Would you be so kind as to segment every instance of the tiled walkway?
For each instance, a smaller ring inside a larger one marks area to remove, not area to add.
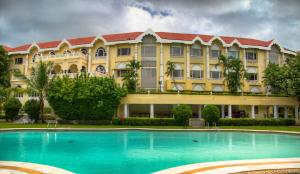
[[[73,174],[73,173],[62,169],[50,166],[38,164],[21,162],[5,161],[0,161],[0,174]]]
[[[246,171],[256,170],[273,169],[299,168],[300,168],[300,158],[279,158],[277,159],[270,159],[248,160],[241,160],[231,161],[211,162],[194,164],[182,166],[177,167],[164,170],[154,173],[157,174],[226,174],[239,172]]]

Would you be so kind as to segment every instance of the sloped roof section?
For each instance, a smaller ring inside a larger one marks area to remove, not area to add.
[[[12,48],[6,45],[1,45],[7,53],[8,52],[12,49]]]
[[[78,45],[80,45],[91,44],[96,37],[94,36],[90,36],[92,37],[88,37],[76,38],[66,40],[73,46]]]
[[[15,52],[26,51],[30,48],[31,44],[24,44],[26,45],[22,45],[11,49],[10,52]]]
[[[142,32],[131,32],[129,33],[114,34],[104,35],[103,34],[103,38],[108,42],[124,41],[131,40],[135,40],[138,36],[142,34]]]
[[[178,33],[162,32],[156,32],[156,33],[160,38],[168,40],[176,40],[191,41],[198,35],[196,34],[188,34]]]
[[[39,49],[42,49],[55,48],[60,44],[61,40],[56,40],[58,41],[45,42],[41,42],[36,44],[41,48]]]

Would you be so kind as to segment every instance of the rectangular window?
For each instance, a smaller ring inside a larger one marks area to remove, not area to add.
[[[216,59],[218,59],[220,55],[220,50],[211,50],[211,58]]]
[[[211,79],[215,79],[216,80],[221,79],[221,71],[210,71],[210,77]]]
[[[16,58],[15,60],[15,64],[22,64],[23,62],[23,58]]]
[[[257,53],[254,51],[246,51],[246,60],[252,61],[256,61],[257,59]]]
[[[183,77],[183,70],[174,70],[172,73],[172,77],[180,79],[184,78]]]
[[[190,75],[191,78],[194,79],[202,79],[203,77],[203,71],[199,70],[191,70]]]
[[[202,53],[201,48],[191,48],[190,52],[190,56],[193,58],[198,57],[202,57]]]
[[[182,57],[183,55],[184,49],[182,45],[172,45],[171,48],[171,53],[170,53],[172,57]]]
[[[238,53],[238,51],[229,51],[228,53],[228,57],[231,58],[239,58]]]
[[[123,70],[116,70],[116,76],[119,77],[124,77],[128,72],[128,70],[127,70],[121,69]]]
[[[248,80],[251,81],[257,81],[257,74],[255,73],[248,73]]]
[[[118,48],[118,56],[123,56],[130,55],[130,48]]]
[[[156,46],[154,45],[143,45],[142,48],[142,57],[156,57]]]

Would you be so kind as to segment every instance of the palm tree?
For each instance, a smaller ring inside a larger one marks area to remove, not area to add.
[[[169,77],[171,77],[177,91],[178,91],[178,88],[174,78],[173,73],[175,69],[175,63],[170,61],[169,61],[167,63],[167,70],[165,74]]]
[[[19,70],[15,70],[14,73],[14,75],[23,79],[24,79],[27,85],[29,90],[37,93],[38,95],[40,108],[39,117],[42,121],[43,124],[45,122],[44,117],[44,102],[46,91],[49,85],[50,81],[50,74],[52,70],[52,63],[50,62],[44,63],[46,62],[40,61],[39,62],[36,67],[34,67],[32,68],[32,72],[30,77],[26,77],[25,75],[21,74]]]
[[[222,64],[224,69],[223,74],[224,78],[225,76],[225,81],[226,81],[230,92],[234,93],[238,92],[239,89],[241,89],[241,85],[243,85],[244,76],[245,74],[245,70],[243,64],[243,62],[239,59],[233,58],[235,59],[231,59],[222,55],[219,58],[219,63],[215,66]]]
[[[125,85],[128,91],[130,92],[134,92],[136,91],[137,83],[138,73],[137,71],[141,68],[141,64],[140,62],[135,60],[132,60],[126,65],[128,69],[128,71],[123,78],[124,82],[125,80]]]

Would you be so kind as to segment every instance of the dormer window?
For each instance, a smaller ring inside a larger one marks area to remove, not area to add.
[[[221,51],[220,47],[218,45],[214,44],[213,46],[212,44],[211,51],[211,58],[216,59],[218,59],[220,57]]]
[[[237,48],[235,47],[230,47],[228,51],[228,58],[239,58],[239,53]]]
[[[196,45],[192,45],[190,51],[190,55],[192,58],[199,57],[197,58],[202,57],[202,53],[201,46],[198,44],[194,44]]]
[[[101,47],[97,49],[96,52],[95,57],[105,57],[106,56],[106,52],[104,48],[102,47]]]
[[[84,55],[88,55],[88,50],[86,48],[82,48],[81,51],[82,54]]]

